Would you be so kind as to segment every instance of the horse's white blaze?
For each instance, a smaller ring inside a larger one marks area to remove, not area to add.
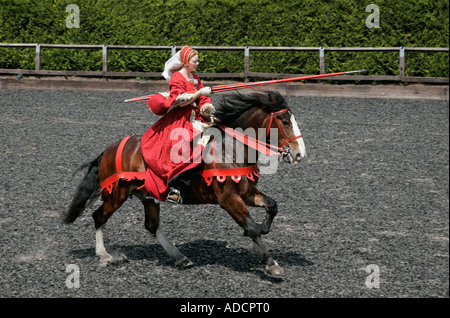
[[[291,115],[291,122],[293,127],[293,131],[296,138],[297,137],[302,136],[298,125],[294,115],[292,113]],[[299,138],[295,140],[299,143],[299,145],[300,157],[303,158],[306,156],[306,149],[304,141],[302,137]]]

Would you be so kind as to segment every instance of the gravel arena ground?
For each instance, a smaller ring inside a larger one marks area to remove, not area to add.
[[[184,206],[164,204],[161,209],[162,225],[168,237],[196,265],[184,270],[177,269],[158,243],[144,228],[144,214],[140,202],[135,198],[128,201],[107,223],[104,234],[106,247],[118,260],[102,268],[94,251],[95,239],[94,226],[91,216],[99,201],[70,226],[62,224],[61,215],[68,205],[84,172],[73,175],[80,165],[95,158],[111,143],[132,133],[141,134],[157,120],[144,103],[123,103],[125,99],[149,94],[146,92],[121,92],[33,90],[0,90],[1,124],[0,162],[2,183],[0,187],[0,298],[50,297],[253,298],[372,298],[449,297],[449,100],[408,100],[299,97],[286,97],[304,135],[308,156],[299,166],[280,163],[276,174],[262,176],[258,187],[278,202],[279,212],[271,231],[263,240],[274,258],[282,265],[286,273],[279,277],[269,277],[261,265],[249,239],[225,211],[214,205]],[[266,213],[261,209],[251,208],[252,216],[260,222]],[[79,285],[75,285],[76,275],[74,268],[79,268]],[[225,95],[213,95],[213,102]]]

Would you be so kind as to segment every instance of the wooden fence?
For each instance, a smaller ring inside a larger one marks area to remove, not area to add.
[[[169,51],[173,54],[182,47],[178,46],[142,46],[120,45],[77,45],[55,44],[7,43],[0,43],[0,47],[17,48],[35,48],[35,69],[10,69],[0,68],[0,74],[9,74],[16,75],[20,78],[23,75],[48,76],[86,76],[108,78],[134,78],[138,77],[157,78],[162,79],[161,72],[110,72],[108,69],[108,53],[112,50],[165,50]],[[271,47],[241,46],[193,46],[196,50],[229,51],[243,51],[244,72],[240,73],[198,73],[199,76],[211,78],[243,78],[246,82],[250,77],[267,78],[285,78],[303,75],[305,74],[283,74],[252,72],[250,63],[251,59],[251,52],[260,51],[266,51],[317,52],[320,63],[320,74],[326,73],[326,52],[373,52],[377,51],[390,52],[398,52],[399,70],[398,75],[345,75],[333,77],[333,80],[368,81],[382,81],[430,83],[449,84],[449,77],[429,77],[405,76],[406,63],[405,63],[407,52],[417,51],[429,53],[438,52],[449,52],[449,48],[409,47]],[[41,70],[41,49],[91,49],[102,50],[102,71],[80,71],[46,70]]]

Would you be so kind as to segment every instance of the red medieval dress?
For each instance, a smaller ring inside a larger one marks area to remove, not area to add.
[[[146,194],[160,201],[166,201],[170,189],[169,184],[170,180],[183,172],[196,167],[201,164],[202,152],[207,141],[200,136],[202,132],[209,124],[200,116],[200,108],[212,102],[208,96],[201,96],[193,103],[187,106],[179,107],[167,112],[170,106],[188,99],[193,92],[204,87],[198,76],[193,74],[194,80],[188,80],[179,72],[175,72],[169,80],[170,94],[159,93],[146,102],[153,113],[163,116],[143,134],[141,141],[141,148],[144,160],[147,166],[145,181]]]

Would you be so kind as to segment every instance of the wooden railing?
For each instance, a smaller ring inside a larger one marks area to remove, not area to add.
[[[16,74],[19,78],[23,75],[48,76],[85,76],[109,78],[119,77],[126,78],[146,77],[149,78],[162,78],[161,72],[112,72],[108,70],[108,53],[112,50],[167,50],[174,54],[181,46],[143,46],[121,45],[80,45],[13,43],[0,43],[0,47],[15,48],[35,48],[35,69],[10,69],[0,68],[0,74]],[[326,52],[374,52],[378,51],[389,52],[398,52],[399,70],[398,75],[345,75],[333,77],[333,80],[370,81],[392,81],[401,82],[436,83],[449,84],[449,77],[432,77],[406,76],[406,63],[405,63],[407,52],[415,51],[428,53],[441,52],[449,52],[449,48],[409,47],[277,47],[235,46],[228,47],[224,46],[191,46],[197,50],[224,51],[243,51],[244,72],[240,73],[197,73],[201,76],[211,78],[243,78],[246,82],[250,77],[267,78],[285,78],[303,75],[305,74],[280,74],[272,73],[252,72],[250,66],[251,58],[251,52],[262,51],[266,51],[317,52],[320,65],[320,73],[323,74],[327,72],[326,57]],[[45,70],[41,69],[41,49],[89,49],[102,50],[102,71],[87,71]]]

